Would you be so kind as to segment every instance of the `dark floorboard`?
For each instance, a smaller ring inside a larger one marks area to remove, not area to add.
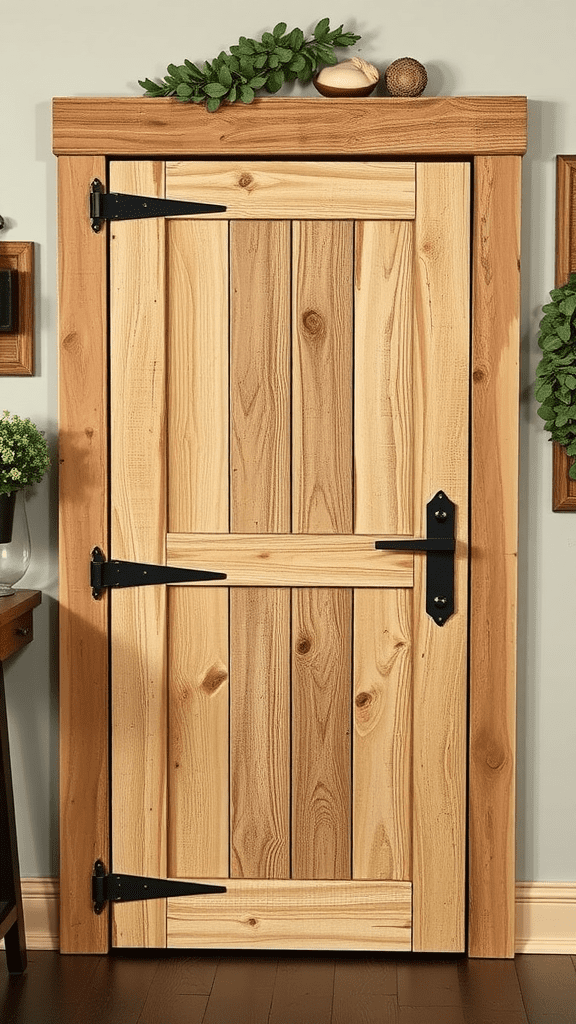
[[[576,1024],[576,957],[555,955],[518,955],[514,961],[470,960],[464,957],[391,956],[372,954],[202,952],[190,954],[116,952],[107,957],[61,956],[57,953],[31,951],[27,973],[9,977],[4,963],[0,964],[0,1024]]]

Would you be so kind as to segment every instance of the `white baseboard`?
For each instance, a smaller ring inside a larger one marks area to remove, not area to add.
[[[576,882],[552,883],[544,882],[521,882],[516,884],[516,931],[515,950],[520,953],[549,953],[576,954]]]
[[[516,953],[547,953],[576,954],[576,883],[519,882],[516,886]],[[30,878],[21,880],[27,943],[28,949],[59,949],[59,881],[54,878]]]
[[[22,878],[21,883],[27,948],[31,950],[50,950],[59,948],[59,880],[54,878]],[[5,945],[2,940],[1,946]]]

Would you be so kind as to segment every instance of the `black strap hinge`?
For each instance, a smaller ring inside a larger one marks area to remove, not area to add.
[[[101,597],[104,588],[123,588],[162,584],[196,582],[228,578],[224,573],[170,566],[115,560],[106,561],[104,554],[98,546],[91,551],[92,558],[90,566],[90,581],[93,597],[97,599]]]
[[[93,909],[96,914],[101,914],[108,902],[132,902],[144,900],[215,893],[223,893],[227,891],[226,887],[201,883],[115,873],[107,874],[103,861],[97,860],[94,866],[92,881],[92,889]]]
[[[226,211],[228,207],[220,205],[117,193],[106,193],[103,183],[97,178],[91,183],[90,196],[90,218],[93,231],[99,232],[105,220],[117,221],[125,220],[206,214]]]

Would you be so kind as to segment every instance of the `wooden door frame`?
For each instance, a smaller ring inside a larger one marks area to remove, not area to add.
[[[513,957],[514,949],[516,584],[518,483],[520,160],[526,149],[527,106],[525,97],[445,97],[412,99],[346,99],[272,98],[223,108],[216,114],[169,99],[55,99],[53,112],[54,150],[59,159],[60,415],[60,491],[61,951],[105,953],[109,945],[108,914],[94,915],[90,895],[90,878],[95,860],[109,858],[108,719],[109,610],[107,598],[93,600],[88,582],[89,551],[96,545],[109,552],[107,308],[107,231],[94,235],[88,217],[88,190],[95,176],[106,182],[109,157],[296,157],[470,159],[473,169],[471,468],[472,505],[470,551],[470,683],[468,875],[468,954],[477,957]]]

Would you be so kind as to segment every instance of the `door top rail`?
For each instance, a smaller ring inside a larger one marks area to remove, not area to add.
[[[225,155],[332,156],[345,153],[350,156],[435,155],[523,155],[527,145],[527,99],[522,96],[492,97],[346,98],[275,97],[259,98],[249,105],[237,104],[225,106],[212,115],[199,105],[184,104],[172,98],[55,98],[53,102],[53,151],[57,155],[151,156],[160,152],[173,155]]]

